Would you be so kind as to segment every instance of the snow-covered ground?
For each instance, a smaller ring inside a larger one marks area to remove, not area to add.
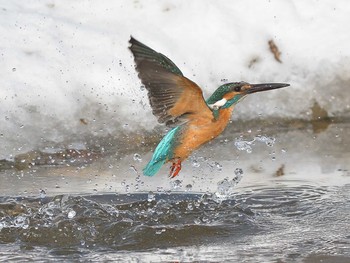
[[[158,124],[152,115],[145,90],[141,90],[131,55],[128,49],[128,41],[131,35],[170,58],[177,64],[184,74],[202,87],[207,97],[224,81],[273,82],[286,82],[292,84],[289,88],[251,96],[238,105],[233,118],[266,118],[273,117],[310,119],[311,106],[316,102],[332,116],[350,116],[350,3],[346,0],[330,1],[274,0],[264,1],[185,1],[156,0],[112,1],[12,1],[0,0],[0,7],[0,102],[0,159],[36,148],[41,145],[64,141],[85,135],[100,136],[111,134],[116,135],[126,129],[152,129]],[[280,63],[275,60],[267,44],[272,39],[282,53]]]

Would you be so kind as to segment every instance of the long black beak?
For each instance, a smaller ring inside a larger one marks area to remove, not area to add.
[[[246,88],[244,90],[246,94],[249,94],[257,92],[265,91],[275,89],[277,89],[285,87],[290,86],[290,84],[282,83],[265,83],[261,84],[248,84]]]

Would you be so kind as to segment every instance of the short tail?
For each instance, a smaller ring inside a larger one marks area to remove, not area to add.
[[[173,150],[174,146],[177,141],[177,136],[179,129],[180,131],[180,126],[177,126],[168,132],[157,146],[152,157],[150,161],[147,165],[143,170],[144,175],[149,176],[154,176],[161,168],[166,162],[167,160],[171,160],[173,157]]]
[[[165,162],[165,160],[162,160],[154,163],[152,159],[143,170],[143,174],[147,176],[154,176],[161,168]]]

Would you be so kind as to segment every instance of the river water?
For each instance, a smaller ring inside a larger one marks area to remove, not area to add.
[[[141,176],[140,171],[149,158],[154,139],[150,138],[140,147],[138,143],[115,144],[104,148],[104,153],[97,153],[90,149],[78,150],[79,154],[70,158],[51,152],[39,151],[35,154],[20,155],[16,160],[2,161],[0,209],[0,262],[50,261],[73,262],[114,262],[119,260],[130,262],[199,261],[224,262],[350,262],[350,180],[349,123],[332,120],[328,122],[317,122],[261,123],[255,126],[250,123],[231,124],[221,137],[196,152],[184,165],[181,175],[174,179],[167,178],[169,166],[152,178]],[[20,164],[29,165],[24,169]]]

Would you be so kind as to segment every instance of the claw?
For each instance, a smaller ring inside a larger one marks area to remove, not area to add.
[[[171,167],[169,177],[172,178],[176,177],[179,173],[181,169],[181,161],[180,159],[176,159],[178,160],[174,162],[173,163]]]

